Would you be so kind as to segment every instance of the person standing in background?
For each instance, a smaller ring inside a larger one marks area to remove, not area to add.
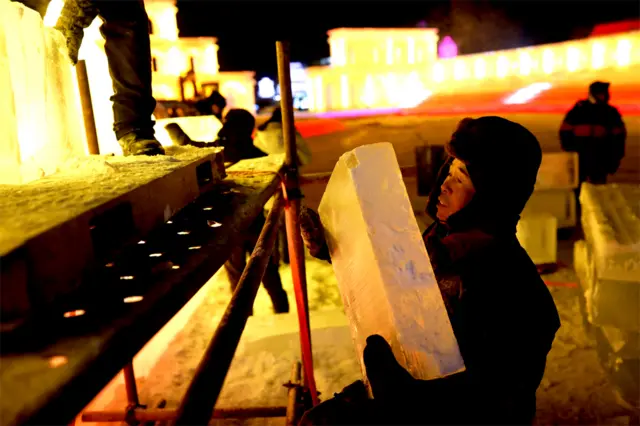
[[[613,174],[618,170],[621,161],[625,154],[626,128],[618,109],[609,104],[610,97],[609,90],[610,83],[597,81],[589,86],[588,98],[577,102],[574,106],[566,115],[560,128],[559,133],[562,149],[568,152],[577,152],[579,159],[579,183],[588,182],[595,184],[605,184],[609,175]]]

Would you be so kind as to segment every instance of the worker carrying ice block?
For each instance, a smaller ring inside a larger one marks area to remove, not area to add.
[[[355,340],[364,339],[361,359],[372,399],[362,382],[355,382],[334,397],[304,414],[301,424],[530,424],[535,416],[537,388],[545,370],[546,358],[560,324],[554,301],[532,262],[516,238],[516,226],[522,210],[533,191],[542,153],[537,139],[523,126],[497,116],[462,120],[446,146],[448,157],[429,199],[427,211],[435,221],[420,238],[410,206],[391,144],[376,144],[357,148],[340,157],[320,206],[320,215],[306,208],[301,211],[301,226],[305,244],[313,255],[333,263]],[[437,315],[442,303],[464,365],[457,357],[445,322]],[[414,243],[400,240],[397,235],[424,243],[428,256],[420,261]],[[432,269],[440,299],[424,290]],[[421,348],[428,351],[421,366],[431,371],[416,369],[417,354],[406,355]],[[418,297],[411,287],[423,287],[422,307],[427,313],[416,310]],[[431,316],[433,323],[421,322]]]

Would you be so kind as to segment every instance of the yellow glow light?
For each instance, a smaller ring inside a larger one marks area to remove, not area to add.
[[[413,37],[409,37],[407,41],[408,57],[408,64],[412,64],[411,65],[415,63],[415,43]]]
[[[341,101],[341,106],[345,109],[349,108],[350,104],[349,103],[349,90],[348,79],[347,75],[343,74],[340,78]]]
[[[178,30],[177,26],[175,6],[171,5],[167,5],[163,10],[155,14],[155,23],[154,27],[155,33],[158,37],[168,40],[178,40]]]
[[[372,107],[375,103],[375,89],[373,80],[372,76],[368,74],[365,79],[364,93],[361,99],[365,106]]]
[[[626,66],[630,64],[631,60],[631,51],[632,45],[630,40],[626,39],[619,39],[616,52],[617,62],[619,66]]]
[[[319,77],[315,77],[315,106],[316,110],[321,111],[325,110],[324,109],[323,86],[323,84],[322,77],[318,76]]]
[[[241,83],[237,81],[233,80],[229,81],[226,81],[223,85],[222,83],[221,90],[223,92],[236,92],[243,95],[247,93],[247,88]]]
[[[186,71],[187,67],[186,59],[182,51],[178,47],[174,46],[169,49],[167,53],[167,66],[166,73],[176,76],[179,76]]]
[[[496,68],[497,72],[497,76],[500,78],[504,78],[508,73],[509,69],[509,61],[506,57],[501,55],[497,59]]]
[[[433,70],[433,80],[438,83],[443,82],[445,78],[445,71],[444,66],[443,64],[438,62],[434,65]]]
[[[580,65],[580,50],[576,47],[572,46],[567,49],[567,60],[566,64],[568,72],[573,72],[579,69]]]
[[[67,364],[68,363],[68,359],[66,356],[56,355],[57,356],[53,356],[48,359],[49,366],[52,368],[57,368]]]
[[[475,60],[474,71],[475,76],[477,79],[481,79],[485,77],[486,75],[486,64],[484,60],[485,59],[479,58]]]
[[[554,55],[552,50],[547,48],[548,49],[544,49],[542,57],[542,68],[545,74],[550,74],[553,72],[554,66]]]
[[[466,71],[465,62],[461,60],[457,60],[454,64],[454,79],[456,80],[460,80],[464,78],[466,73]]]
[[[217,59],[217,52],[215,46],[209,45],[205,50],[203,54],[203,62],[202,69],[196,71],[200,71],[206,74],[217,74],[219,69],[219,65]]]
[[[392,38],[388,38],[386,42],[386,63],[389,65],[393,64],[393,57],[394,53],[393,44],[393,40]]]
[[[522,52],[520,55],[519,60],[520,70],[520,74],[524,76],[528,76],[530,74],[532,65],[532,61],[530,55],[526,52]]]
[[[605,62],[605,46],[600,42],[594,42],[592,46],[591,63],[593,69],[599,69],[603,67]]]
[[[331,41],[330,46],[331,44],[331,60],[332,65],[341,66],[346,65],[346,44],[344,38],[340,38]]]

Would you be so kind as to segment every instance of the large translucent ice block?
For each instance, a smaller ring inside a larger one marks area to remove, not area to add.
[[[10,31],[5,31],[7,45],[10,61],[10,70],[16,110],[18,136],[20,143],[20,154],[23,165],[37,164],[38,153],[44,146],[47,140],[47,123],[45,111],[45,59],[46,51],[42,18],[37,12],[13,1],[12,7],[7,10],[9,14],[3,24],[11,26]]]
[[[0,142],[0,183],[18,183],[20,180],[19,168],[20,164],[20,154],[17,130],[17,124],[10,70],[10,64],[6,34],[15,28],[15,23],[11,23],[8,18],[12,15],[14,9],[11,3],[7,0],[0,0],[0,94],[0,127],[3,133]]]
[[[56,166],[74,156],[84,155],[86,146],[82,128],[82,123],[74,86],[76,83],[72,74],[72,66],[68,56],[65,38],[60,31],[52,28],[45,28],[46,56],[46,103],[48,138],[46,148],[39,153],[41,158],[40,162],[47,166],[46,172],[55,171]]]
[[[41,15],[20,3],[0,0],[0,86],[2,93],[0,104],[0,119],[2,123],[3,137],[0,141],[0,183],[23,183],[55,172],[62,162],[73,156],[85,154],[84,133],[82,127],[82,119],[78,106],[77,88],[72,67],[68,58],[65,38],[56,30],[44,27]]]
[[[333,172],[319,208],[320,217],[325,228],[333,265],[363,371],[365,376],[362,354],[368,335],[380,334],[389,342],[397,359],[416,379],[433,379],[461,371],[465,368],[409,199],[392,145],[387,142],[359,147],[341,156]]]

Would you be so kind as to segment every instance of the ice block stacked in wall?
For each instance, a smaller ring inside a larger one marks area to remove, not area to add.
[[[79,111],[73,70],[67,55],[65,38],[54,29],[44,27],[41,15],[19,3],[6,0],[0,0],[0,87],[2,95],[0,102],[0,119],[3,136],[0,142],[0,162],[2,166],[0,173],[0,183],[21,183],[55,171],[58,164],[72,155],[84,154],[84,138],[82,118]]]
[[[577,271],[585,291],[585,298],[590,321],[597,325],[614,327],[640,333],[640,317],[638,313],[640,309],[640,184],[621,184],[593,185],[586,183],[581,186],[580,202],[582,208],[581,219],[586,241],[575,248],[574,254]]]
[[[406,190],[392,145],[387,142],[359,147],[341,156],[333,172],[320,205],[319,212],[325,230],[335,272],[364,375],[366,375],[362,359],[362,353],[369,335],[380,334],[390,343],[397,359],[416,379],[431,379],[462,371],[464,365]]]

